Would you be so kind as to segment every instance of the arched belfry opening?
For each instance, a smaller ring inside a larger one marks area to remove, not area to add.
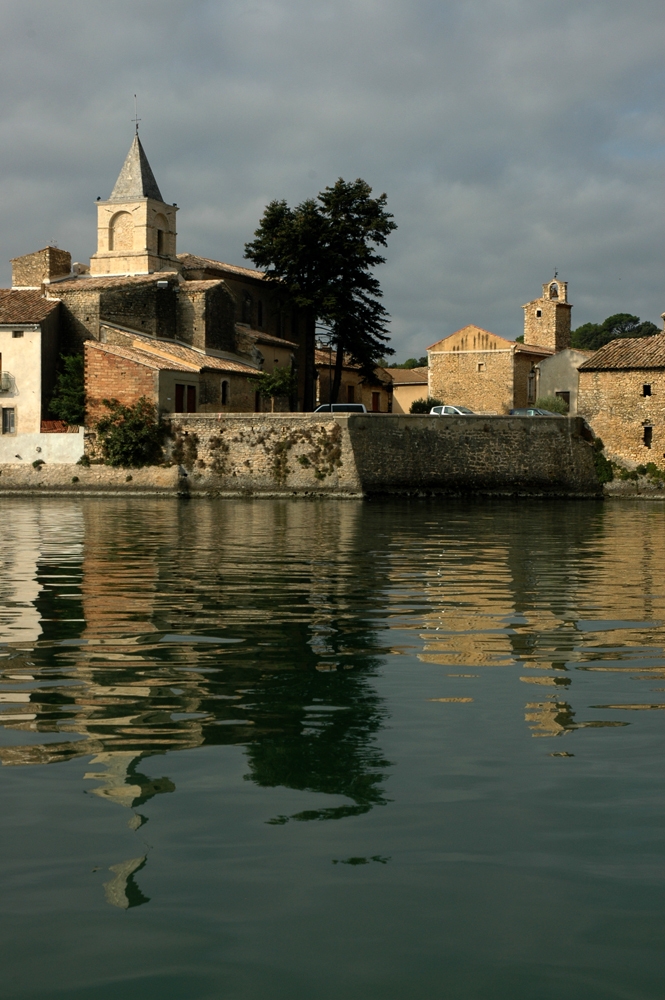
[[[557,283],[553,282],[550,286],[549,291],[550,295],[550,299],[559,299],[559,291]]]
[[[112,192],[108,200],[97,202],[98,214],[98,249],[91,259],[91,275],[120,275],[145,274],[163,270],[181,270],[176,254],[176,220],[177,206],[165,203],[139,138],[136,134]]]

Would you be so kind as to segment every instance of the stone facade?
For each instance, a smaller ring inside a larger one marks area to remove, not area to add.
[[[71,256],[68,252],[50,246],[38,251],[11,260],[12,268],[12,287],[16,289],[41,289],[44,283],[71,274]]]
[[[631,466],[653,462],[661,468],[665,467],[665,370],[644,370],[636,371],[579,371],[578,413],[586,419],[605,446],[605,452],[610,459]],[[644,395],[644,386],[649,386],[650,395]]]
[[[524,343],[549,349],[555,353],[570,347],[572,305],[567,301],[567,283],[555,278],[544,284],[542,296],[524,305]]]
[[[617,338],[602,347],[579,367],[578,411],[591,425],[596,435],[603,440],[608,457],[629,465],[654,463],[665,469],[665,333],[643,338]]]
[[[429,368],[429,395],[447,404],[467,406],[478,412],[505,414],[513,407],[527,406],[535,392],[535,379],[531,377],[534,366],[548,354],[547,350],[517,344],[474,326],[468,326],[428,348]]]

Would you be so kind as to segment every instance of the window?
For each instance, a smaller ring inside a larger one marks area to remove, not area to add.
[[[355,403],[355,385],[347,385],[347,402],[351,403]]]
[[[181,384],[175,384],[175,413],[183,413],[185,410],[185,386]]]
[[[372,392],[372,412],[380,412],[380,392]]]
[[[534,402],[535,398],[535,372],[531,371],[528,375],[527,380],[527,402]]]
[[[15,408],[2,408],[2,434],[15,434]]]
[[[22,331],[16,330],[12,332],[12,337],[16,339],[19,338],[23,338],[24,334],[24,332]]]
[[[252,302],[252,297],[247,293],[243,296],[242,309],[242,323],[251,324]]]
[[[480,361],[477,365],[477,370],[479,373],[485,371],[485,363]]]
[[[540,309],[536,309],[535,314],[537,318],[541,318],[542,316],[542,310]]]
[[[650,449],[652,445],[653,427],[646,424],[643,429],[643,442],[645,447]],[[3,417],[5,412],[3,411]]]
[[[651,396],[651,384],[644,384],[642,387],[642,396],[645,397]]]
[[[257,302],[257,324],[259,328],[263,328],[263,302],[259,299]]]
[[[157,254],[160,256],[164,254],[164,231],[158,228],[157,233]]]
[[[260,391],[256,391],[255,393],[254,412],[261,413],[261,395]]]
[[[570,409],[570,391],[556,391],[555,394],[556,397],[562,399],[566,405],[568,412]]]
[[[228,405],[229,399],[229,383],[227,380],[223,380],[221,384],[221,405]]]

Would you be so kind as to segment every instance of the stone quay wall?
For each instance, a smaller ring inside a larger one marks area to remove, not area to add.
[[[592,434],[582,419],[575,417],[444,417],[392,414],[290,414],[230,415],[192,414],[172,416],[168,455],[187,475],[186,489],[224,494],[309,493],[358,495],[388,493],[449,493],[476,492],[542,495],[600,495],[593,461]]]
[[[445,417],[393,414],[273,414],[171,414],[164,465],[140,469],[117,469],[95,464],[88,468],[78,465],[0,466],[0,493],[19,492],[116,493],[120,492],[228,496],[324,495],[341,497],[385,494],[482,493],[505,495],[597,496],[602,494],[595,472],[590,430],[582,419],[575,417]]]

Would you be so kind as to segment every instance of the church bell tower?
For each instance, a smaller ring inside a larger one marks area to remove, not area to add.
[[[155,272],[181,270],[176,255],[176,206],[164,202],[138,135],[138,130],[109,199],[97,202],[98,214],[98,250],[91,258],[90,275],[135,275]]]
[[[567,282],[561,281],[555,273],[554,278],[542,285],[543,293],[541,297],[524,305],[524,344],[548,348],[555,352],[570,348],[572,306],[567,299]]]

